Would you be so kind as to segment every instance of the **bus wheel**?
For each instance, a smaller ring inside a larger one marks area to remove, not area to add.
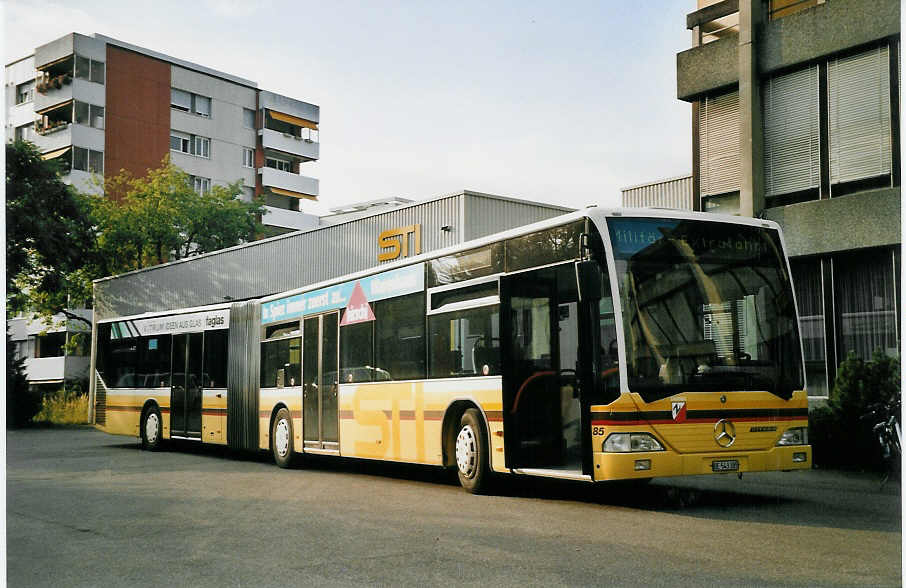
[[[141,440],[141,445],[144,450],[155,451],[160,449],[162,442],[162,421],[159,409],[155,405],[146,410],[143,414],[140,426]]]
[[[292,448],[293,442],[293,438],[292,423],[289,411],[282,407],[277,413],[273,421],[271,433],[273,455],[277,465],[282,468],[287,468],[292,465],[294,453]]]
[[[460,484],[468,491],[475,494],[481,493],[487,489],[489,480],[488,461],[488,446],[486,437],[481,423],[480,414],[477,409],[472,408],[465,411],[461,419],[459,432],[456,439],[455,453]]]

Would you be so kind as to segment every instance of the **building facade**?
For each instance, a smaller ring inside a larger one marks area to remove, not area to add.
[[[65,180],[83,190],[99,191],[92,175],[114,175],[124,169],[139,177],[159,165],[167,153],[174,164],[188,173],[197,192],[241,180],[244,200],[261,195],[267,212],[261,221],[274,233],[316,227],[318,219],[304,211],[301,201],[318,199],[319,180],[302,174],[306,163],[319,160],[319,106],[260,89],[255,82],[97,34],[90,36],[73,33],[35,48],[34,53],[5,66],[7,141],[24,138],[36,144],[44,157],[64,160]]]
[[[74,310],[73,314],[83,319],[68,318],[61,314],[54,315],[49,323],[39,318],[28,316],[19,317],[7,321],[7,330],[17,359],[25,359],[25,374],[30,388],[49,392],[58,390],[65,385],[70,387],[74,382],[84,386],[88,379],[91,342],[89,338],[91,330],[92,312],[88,310]],[[67,345],[74,334],[81,334],[81,339],[74,348],[69,349]]]
[[[799,305],[810,396],[826,396],[832,388],[837,366],[850,353],[867,360],[877,348],[890,355],[899,354],[900,278],[900,4],[899,0],[699,0],[697,10],[688,15],[686,25],[692,32],[692,48],[677,54],[677,97],[692,104],[693,168],[691,205],[698,210],[763,217],[778,222],[784,229]]]

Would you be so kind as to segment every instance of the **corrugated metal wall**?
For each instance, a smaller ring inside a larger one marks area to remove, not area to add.
[[[462,241],[473,239],[571,212],[575,209],[524,201],[520,201],[467,191],[463,195],[465,199],[463,237]],[[453,230],[459,230],[458,224]]]
[[[378,234],[384,230],[420,223],[422,253],[454,245],[463,241],[566,213],[570,209],[466,192],[403,207],[306,232],[261,242],[109,279],[95,283],[95,312],[99,319],[255,298],[300,287],[378,265]],[[451,226],[451,231],[440,230],[444,226]]]
[[[622,189],[622,206],[627,207],[657,207],[689,210],[693,210],[692,181],[692,176],[690,175]]]

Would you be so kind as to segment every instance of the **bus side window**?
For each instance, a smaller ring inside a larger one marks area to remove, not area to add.
[[[618,346],[613,301],[610,290],[609,284],[605,279],[602,291],[602,297],[599,302],[600,348],[600,383],[601,401],[605,403],[611,402],[619,397],[619,377]]]

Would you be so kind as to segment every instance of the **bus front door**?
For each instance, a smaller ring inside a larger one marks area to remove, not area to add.
[[[573,472],[582,470],[582,442],[580,434],[580,405],[576,374],[578,355],[578,318],[574,268],[571,263],[510,276],[501,284],[502,308],[509,309],[502,318],[503,389],[504,426],[507,467],[553,469]]]
[[[338,313],[334,312],[305,319],[303,325],[303,423],[304,447],[308,449],[335,451],[339,450],[338,426]]]
[[[201,439],[202,411],[202,369],[203,333],[178,333],[173,336],[171,369],[172,373],[170,417],[170,437],[179,437]]]

